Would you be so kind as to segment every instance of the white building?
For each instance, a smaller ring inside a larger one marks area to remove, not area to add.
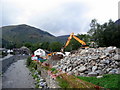
[[[34,52],[35,57],[37,55],[41,57],[45,57],[46,55],[45,51],[42,49],[38,49],[35,51]]]

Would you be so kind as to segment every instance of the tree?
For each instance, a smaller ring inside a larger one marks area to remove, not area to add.
[[[49,44],[49,50],[55,52],[56,51],[60,51],[63,45],[59,42],[53,42]]]
[[[93,19],[90,24],[91,29],[87,32],[90,36],[93,36],[96,32],[97,24],[98,24],[96,19]]]
[[[27,48],[31,48],[32,47],[32,43],[28,42],[27,42],[22,45],[26,46]]]
[[[49,44],[51,43],[47,42],[43,42],[40,47],[43,49],[44,49],[48,50],[49,48]]]
[[[91,39],[95,42],[100,46],[115,46],[120,47],[120,31],[118,27],[120,27],[120,25],[116,25],[115,22],[114,22],[111,20],[108,21],[110,22],[105,22],[105,23],[101,25],[97,23],[96,25],[95,22],[91,21],[92,25],[91,23],[91,28],[88,32],[89,35],[91,35]]]

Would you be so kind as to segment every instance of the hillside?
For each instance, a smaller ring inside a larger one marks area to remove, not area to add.
[[[119,19],[115,21],[115,24],[120,25],[120,19]]]
[[[62,42],[65,43],[70,35],[63,35],[61,36],[56,37]]]
[[[43,42],[47,41],[45,42],[59,41],[56,39],[58,38],[49,33],[40,29],[30,26],[23,24],[21,25],[7,26],[5,26],[1,28],[0,29],[1,31],[2,29],[2,39],[3,43],[11,42],[18,43],[31,42],[32,43]]]

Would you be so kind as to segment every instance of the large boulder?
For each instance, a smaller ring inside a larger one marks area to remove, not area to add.
[[[92,72],[88,73],[88,76],[97,76],[97,73],[95,72]]]
[[[120,55],[116,54],[117,55],[114,55],[113,59],[116,60],[120,60]]]
[[[78,71],[82,72],[86,70],[86,67],[85,66],[81,66],[78,70]]]
[[[94,72],[97,68],[97,66],[93,66],[92,68],[92,72]]]

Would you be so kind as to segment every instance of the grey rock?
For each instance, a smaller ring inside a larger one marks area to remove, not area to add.
[[[115,60],[120,60],[120,55],[116,54],[113,58]]]
[[[82,72],[86,70],[86,67],[85,66],[81,66],[78,70],[78,71]]]
[[[95,60],[98,59],[98,56],[91,56],[91,59]]]
[[[118,65],[120,64],[116,61],[115,64]]]
[[[88,73],[88,76],[97,76],[97,73],[95,72],[92,72]]]
[[[99,70],[95,71],[95,72],[100,75],[104,74],[103,71]]]
[[[118,70],[117,69],[113,69],[108,73],[110,74],[114,74],[118,72]]]
[[[108,72],[113,68],[109,68],[105,70],[107,71]]]
[[[99,66],[104,67],[106,65],[104,64],[99,64]]]
[[[102,59],[106,57],[106,56],[107,55],[103,55],[98,58]]]
[[[83,50],[79,53],[81,54],[85,54],[87,51],[88,50]]]
[[[80,73],[80,76],[87,76],[83,73]]]
[[[40,79],[40,82],[44,82],[44,79]]]
[[[107,52],[107,53],[112,51],[116,49],[116,47],[109,46],[111,47],[106,47],[108,48],[104,51],[106,52]]]
[[[79,72],[77,70],[75,71],[74,72],[75,76],[78,76]]]
[[[45,87],[45,83],[44,82],[40,82],[39,85],[43,87],[44,85]]]
[[[110,60],[106,60],[105,63],[108,64],[110,63]]]
[[[102,78],[104,76],[97,76],[97,78]]]
[[[100,62],[103,64],[109,64],[110,62],[110,60],[101,60]]]
[[[92,71],[86,71],[83,73],[87,74],[91,72]]]
[[[101,70],[102,68],[103,67],[98,67],[98,70]]]
[[[94,72],[97,68],[97,66],[93,66],[92,68],[92,72]]]
[[[73,75],[73,72],[71,71],[67,73],[69,74],[67,75]]]
[[[67,72],[72,70],[72,67],[68,67],[67,70]]]
[[[76,63],[71,66],[75,67],[77,66],[77,65]]]

